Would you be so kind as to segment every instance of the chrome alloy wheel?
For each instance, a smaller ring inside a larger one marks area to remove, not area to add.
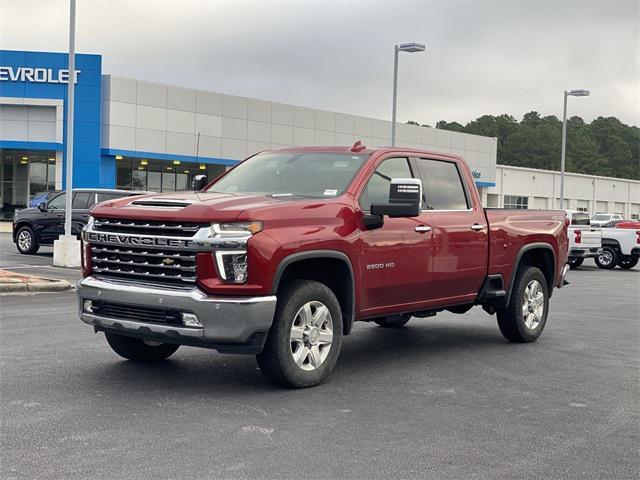
[[[527,328],[532,330],[538,327],[543,318],[545,305],[544,304],[544,292],[540,283],[536,280],[532,280],[528,284],[524,292],[522,310],[524,322]]]
[[[294,361],[300,368],[306,371],[313,371],[320,367],[328,356],[333,340],[333,324],[330,311],[324,304],[318,301],[311,301],[303,305],[298,311],[291,327],[290,336],[290,351]]]
[[[33,239],[31,234],[29,230],[23,229],[18,235],[17,241],[19,247],[21,251],[27,251],[31,249]]]
[[[610,250],[606,249],[604,249],[598,256],[598,258],[599,262],[603,265],[610,265],[613,261],[613,255]]]

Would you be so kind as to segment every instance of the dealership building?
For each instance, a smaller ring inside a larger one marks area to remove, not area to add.
[[[76,54],[73,187],[93,187],[161,191],[187,190],[194,175],[205,173],[211,178],[253,153],[266,149],[308,145],[352,145],[357,139],[368,146],[390,145],[391,122],[384,120],[181,87],[104,74],[101,55]],[[15,209],[24,207],[36,193],[64,187],[67,83],[70,79],[67,55],[62,53],[0,50],[0,218],[11,218]],[[468,161],[485,205],[493,207],[552,208],[559,206],[559,173],[496,165],[497,139],[418,126],[397,124],[397,145],[461,155]],[[565,181],[565,197],[570,208],[592,212],[620,213],[634,219],[640,215],[640,182],[613,178],[567,174]]]

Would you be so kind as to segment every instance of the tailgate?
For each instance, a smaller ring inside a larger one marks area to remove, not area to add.
[[[581,242],[576,246],[591,247],[600,247],[602,242],[602,233],[600,229],[586,227],[582,227],[578,228],[571,226],[569,228],[570,232],[580,231],[581,235]]]

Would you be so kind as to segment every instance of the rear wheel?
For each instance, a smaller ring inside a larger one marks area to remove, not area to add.
[[[497,319],[500,330],[504,337],[510,341],[523,343],[535,341],[543,331],[547,319],[549,295],[547,282],[541,270],[536,267],[523,265],[519,267],[509,302],[506,308],[498,310]]]
[[[579,267],[583,264],[584,258],[580,257],[569,257],[568,262],[569,266],[571,269],[575,269]]]
[[[392,315],[378,318],[373,321],[380,326],[386,328],[401,328],[411,319],[411,315],[407,314],[400,314],[396,315]]]
[[[613,269],[618,263],[618,253],[613,247],[609,246],[604,246],[600,254],[595,257],[595,262],[599,268],[604,269]]]
[[[177,351],[179,345],[150,341],[146,341],[139,339],[111,333],[105,333],[107,341],[113,350],[119,355],[129,360],[143,362],[155,362],[163,360],[167,358]]]
[[[639,258],[628,255],[624,255],[619,258],[618,262],[618,266],[623,269],[630,269],[634,267],[638,264]]]
[[[261,370],[271,380],[286,387],[302,388],[314,386],[322,382],[334,368],[340,352],[342,341],[342,315],[340,306],[334,293],[325,285],[317,281],[305,280],[297,280],[288,285],[279,297],[278,304],[272,327],[262,352],[256,356]]]
[[[32,229],[27,226],[22,226],[18,231],[16,235],[16,245],[19,252],[23,254],[34,254],[38,251],[39,247],[38,243],[36,242],[34,233]]]

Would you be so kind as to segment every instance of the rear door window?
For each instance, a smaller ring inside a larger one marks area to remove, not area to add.
[[[462,179],[456,163],[453,162],[420,158],[418,163],[423,184],[425,210],[465,210],[469,208],[469,203]]]
[[[97,197],[97,201],[100,202],[121,198],[130,195],[126,192],[98,192]]]

